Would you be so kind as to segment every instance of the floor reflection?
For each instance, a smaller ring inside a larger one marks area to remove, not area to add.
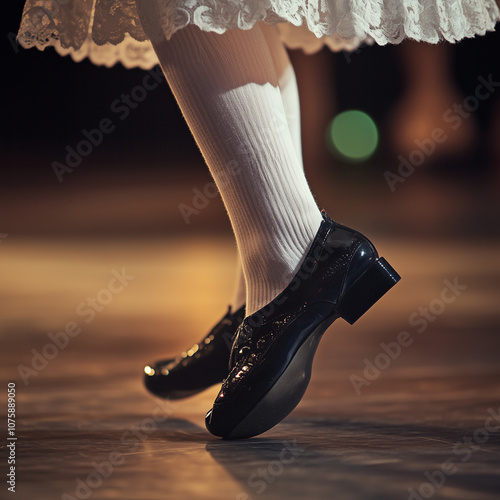
[[[217,386],[186,401],[162,402],[147,395],[142,385],[143,365],[154,359],[179,352],[199,340],[226,309],[233,285],[234,243],[224,231],[185,234],[96,237],[75,230],[71,237],[48,237],[37,233],[4,239],[0,249],[0,337],[5,347],[0,353],[0,379],[16,381],[18,476],[18,498],[29,500],[79,499],[164,500],[334,499],[386,500],[417,499],[496,500],[500,489],[500,441],[495,425],[500,425],[500,238],[470,240],[468,232],[450,239],[394,236],[371,230],[370,236],[404,279],[353,327],[338,320],[324,336],[315,359],[310,387],[297,409],[279,425],[261,436],[247,441],[222,441],[207,433],[203,420],[217,393]],[[77,306],[106,288],[113,271],[124,269],[135,278],[88,322]],[[45,363],[35,359],[72,320],[83,330]],[[367,375],[366,369],[403,330],[414,340],[385,365]],[[456,280],[467,288],[443,308],[439,302],[443,288]],[[435,315],[424,323],[410,320],[416,314],[422,319],[422,308],[433,308]],[[353,383],[353,374],[366,380],[358,392]],[[23,379],[21,365],[37,372]]]

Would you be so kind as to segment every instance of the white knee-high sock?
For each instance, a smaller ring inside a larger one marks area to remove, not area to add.
[[[283,103],[288,126],[299,160],[303,165],[302,152],[302,148],[300,102],[296,77],[295,72],[284,45],[279,38],[279,32],[276,25],[271,26],[261,23],[261,30],[266,40],[279,79],[278,83]]]
[[[303,164],[302,157],[302,148],[300,102],[297,82],[294,69],[291,63],[286,50],[278,35],[276,25],[271,26],[262,24],[261,29],[266,39],[277,74],[279,79],[278,83],[283,103],[288,127],[299,159]],[[234,311],[238,309],[246,302],[246,286],[241,262],[241,258],[238,250],[235,282],[231,304]]]
[[[258,24],[251,30],[230,30],[221,35],[201,31],[197,26],[189,26],[178,31],[168,41],[158,36],[158,16],[150,6],[156,3],[152,0],[139,0],[141,20],[152,42],[168,82],[219,189],[230,218],[240,252],[247,290],[247,316],[264,306],[286,287],[297,270],[320,225],[321,214],[310,191],[288,127],[283,102],[278,85],[279,79],[266,40]]]

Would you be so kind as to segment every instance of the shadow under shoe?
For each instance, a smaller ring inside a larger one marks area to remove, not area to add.
[[[231,353],[230,372],[225,380],[212,408],[206,415],[206,428],[214,435],[230,439],[251,437],[262,433],[276,425],[292,411],[300,401],[309,383],[313,358],[322,335],[336,318],[341,317],[352,324],[399,281],[400,277],[384,259],[380,257],[372,243],[360,233],[334,222],[323,211],[323,220],[303,263],[289,285],[268,305],[244,319],[237,332]]]
[[[229,372],[229,357],[236,330],[243,320],[245,313],[245,304],[233,313],[230,305],[226,314],[199,343],[177,357],[154,362],[144,368],[144,383],[148,391],[159,397],[173,400],[185,398],[196,394],[214,385],[222,382]]]

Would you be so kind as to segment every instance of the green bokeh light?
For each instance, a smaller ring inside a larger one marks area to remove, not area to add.
[[[330,148],[332,148],[343,157],[354,162],[360,162],[365,160],[372,156],[377,147],[379,138],[376,124],[368,114],[358,110],[348,110],[337,115],[332,121],[328,127],[328,131],[327,135]]]

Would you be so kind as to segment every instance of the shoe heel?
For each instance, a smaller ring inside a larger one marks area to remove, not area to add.
[[[343,295],[336,306],[336,312],[345,320],[352,325],[389,290],[401,279],[397,272],[390,266],[384,258],[380,257],[373,262],[368,268],[349,288]]]

